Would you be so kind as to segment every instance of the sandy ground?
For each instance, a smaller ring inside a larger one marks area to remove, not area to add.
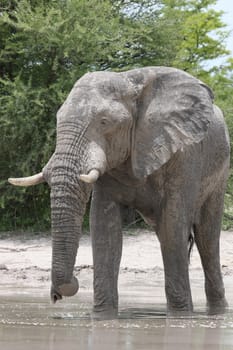
[[[153,232],[143,230],[124,235],[123,252],[119,281],[119,288],[120,296],[131,298],[135,295],[139,295],[151,303],[165,305],[163,266],[161,256],[159,244],[157,239]],[[22,236],[18,238],[14,236],[0,240],[0,294],[7,294],[9,289],[13,290],[19,293],[25,288],[34,290],[43,291],[49,295],[50,286],[51,242],[50,238],[38,238],[29,239]],[[75,270],[75,274],[79,277],[80,292],[87,292],[92,293],[92,278],[93,272],[92,259],[92,255],[89,235],[84,235],[81,240]],[[221,239],[221,261],[227,297],[230,307],[233,307],[233,232],[222,232]],[[195,246],[191,257],[190,272],[190,277],[194,304],[204,307],[205,302],[203,274],[199,257]]]

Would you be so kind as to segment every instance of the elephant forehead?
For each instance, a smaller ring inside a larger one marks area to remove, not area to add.
[[[95,119],[98,119],[104,116],[115,120],[114,116],[117,117],[118,121],[121,119],[127,118],[129,113],[128,109],[123,103],[111,96],[102,96],[95,91],[95,93],[89,92],[88,91],[77,98],[76,93],[74,96],[70,95],[59,110],[57,114],[57,120],[58,124],[69,124],[74,122],[78,122],[88,124]]]
[[[108,72],[94,72],[85,74],[82,78],[77,81],[74,87],[81,90],[86,90],[93,93],[96,91],[101,95],[105,97],[110,95],[114,95],[117,99],[117,97],[122,97],[129,88],[127,81],[123,77],[122,73]]]
[[[67,98],[57,113],[57,118],[58,122],[69,121],[76,119],[82,120],[87,122],[91,120],[99,115],[107,115],[114,114],[114,112],[123,113],[128,109],[127,104],[120,94],[117,94],[115,90],[108,89],[108,87],[100,84],[99,86],[91,86],[79,84],[74,86]],[[100,88],[102,85],[102,89]]]
[[[79,87],[78,88],[74,87],[60,108],[57,113],[57,120],[60,121],[65,120],[79,116],[80,119],[81,117],[86,115],[90,113],[94,106],[97,106],[100,101],[100,95],[94,89],[90,89]]]

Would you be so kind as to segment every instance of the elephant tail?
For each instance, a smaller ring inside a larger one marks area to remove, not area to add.
[[[194,233],[192,229],[191,231],[188,238],[188,258],[190,263],[190,258],[191,254],[195,241],[194,237]]]

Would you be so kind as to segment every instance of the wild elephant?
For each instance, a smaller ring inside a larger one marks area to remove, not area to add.
[[[52,246],[52,280],[51,297],[53,301],[76,294],[78,287],[78,282],[73,273],[83,218],[87,202],[92,192],[90,220],[94,262],[94,313],[116,315],[118,306],[118,295],[117,282],[122,249],[122,236],[120,210],[121,204],[135,208],[151,226],[155,231],[160,242],[164,265],[167,305],[169,314],[192,312],[193,308],[188,272],[189,238],[193,236],[201,257],[205,278],[205,288],[208,308],[212,312],[222,311],[227,305],[221,273],[219,254],[219,240],[224,196],[229,164],[229,138],[222,113],[218,107],[213,104],[213,94],[205,84],[181,70],[165,67],[146,67],[121,73],[109,72],[95,72],[86,74],[77,81],[66,100],[57,113],[57,138],[55,152],[41,173],[28,178],[8,179],[11,183],[21,185],[31,185],[46,180],[51,187]]]

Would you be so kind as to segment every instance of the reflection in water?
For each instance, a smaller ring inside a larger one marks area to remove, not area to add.
[[[80,350],[84,349],[107,350],[123,350],[152,349],[169,350],[182,349],[186,350],[197,349],[233,349],[233,312],[220,316],[207,317],[202,310],[192,317],[174,318],[166,318],[164,305],[156,309],[148,307],[130,308],[122,309],[117,320],[96,321],[91,318],[90,311],[91,301],[80,298],[72,304],[69,298],[55,306],[51,305],[43,298],[29,299],[29,297],[1,297],[0,304],[0,349],[9,350],[40,350],[44,349],[55,350]]]

